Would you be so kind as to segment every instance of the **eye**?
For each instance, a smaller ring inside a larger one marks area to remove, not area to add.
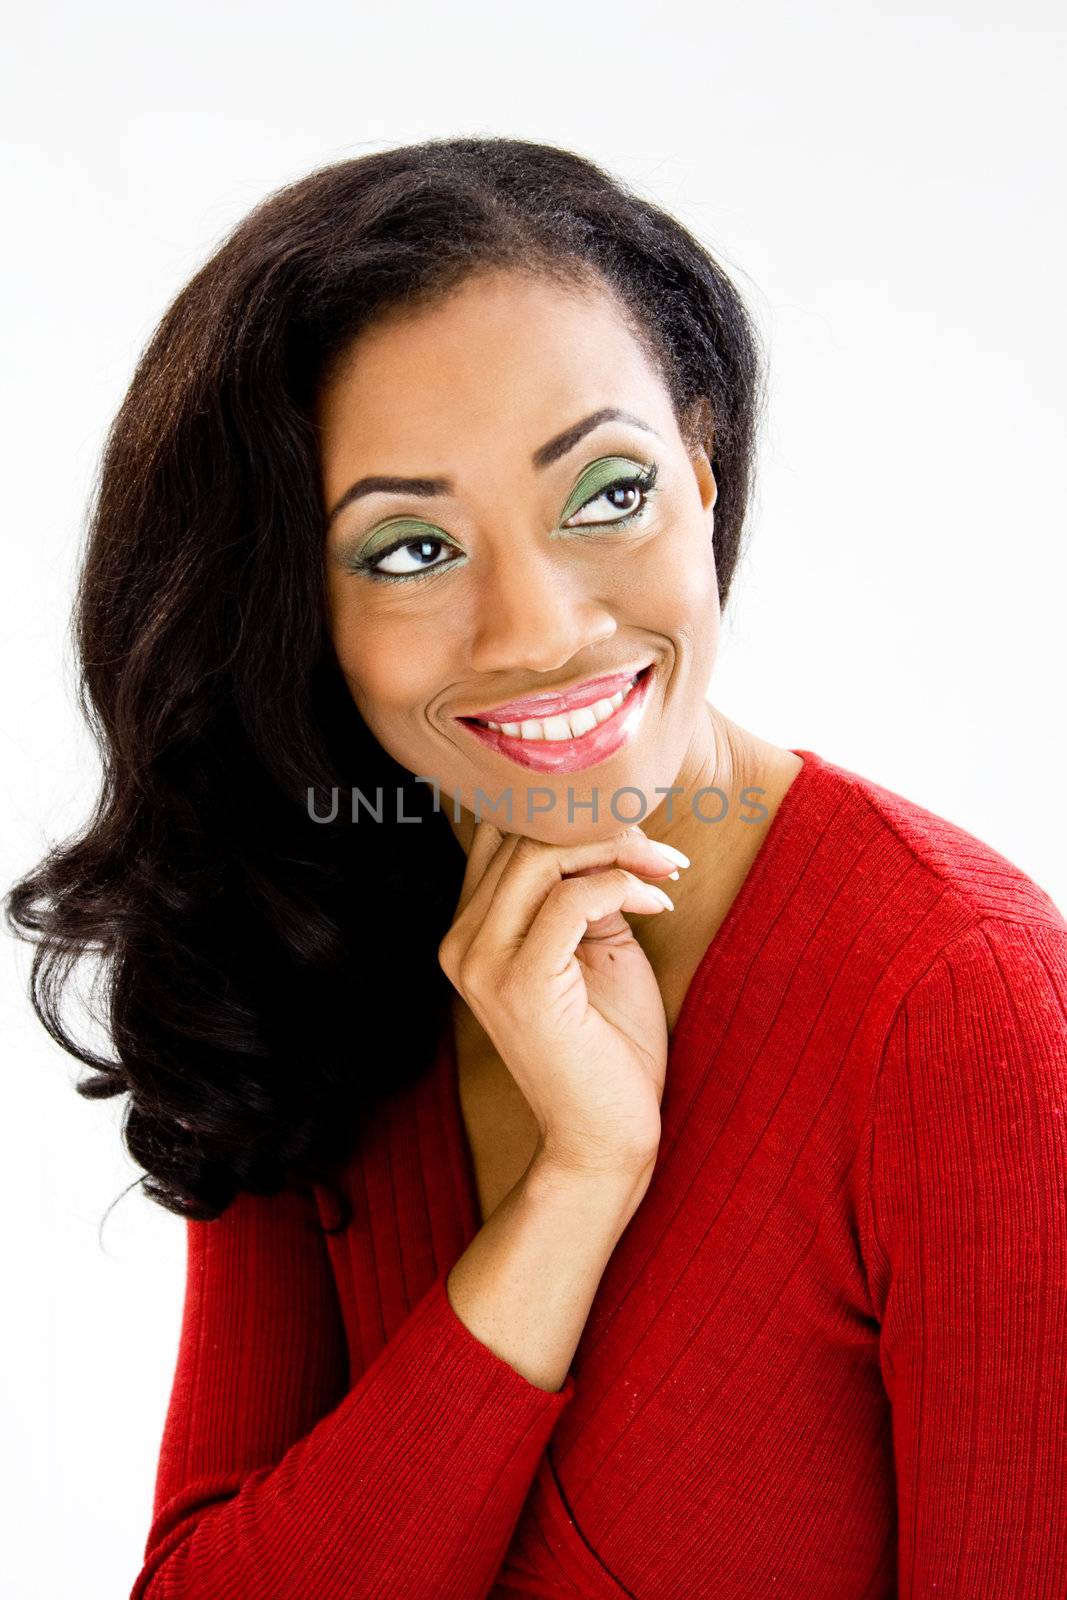
[[[626,526],[642,517],[655,490],[658,464],[637,468],[625,458],[610,457],[595,463],[582,475],[565,508],[561,526],[573,528]],[[372,579],[384,581],[407,580],[454,563],[450,559],[436,559],[444,551],[457,549],[447,539],[414,519],[399,518],[393,525],[398,533],[409,529],[409,535],[368,556],[359,555],[350,560],[351,568]],[[594,513],[580,518],[578,513]]]
[[[454,547],[444,536],[415,518],[399,518],[387,526],[398,535],[406,533],[407,537],[398,537],[384,548],[374,550],[370,555],[358,554],[350,559],[349,564],[352,569],[374,579],[390,580],[397,579],[404,580],[449,564],[434,558],[438,552]]]
[[[406,541],[374,557],[367,567],[371,573],[391,577],[407,577],[419,572],[431,570],[446,563],[433,560],[433,552],[448,548],[447,542],[441,537],[429,535]],[[403,559],[410,556],[412,565],[405,565]]]
[[[651,480],[647,474],[637,474],[616,481],[606,488],[601,490],[581,507],[581,511],[588,511],[603,501],[609,510],[617,512],[617,516],[598,515],[587,518],[585,522],[577,521],[572,516],[565,525],[572,526],[627,521],[643,509],[651,491]],[[613,497],[624,496],[625,504]]]
[[[658,471],[657,464],[637,469],[623,458],[608,458],[594,464],[580,479],[565,509],[563,527],[626,525],[642,515],[653,493]],[[592,514],[578,519],[579,512]]]

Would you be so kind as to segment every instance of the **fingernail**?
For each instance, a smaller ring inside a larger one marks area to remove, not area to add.
[[[691,863],[689,858],[681,851],[665,843],[649,840],[651,844],[669,860],[681,867],[689,867]]]
[[[654,895],[663,902],[664,908],[674,910],[673,903],[666,893],[655,886],[645,886],[651,889]]]

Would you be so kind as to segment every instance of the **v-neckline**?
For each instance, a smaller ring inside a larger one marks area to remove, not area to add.
[[[691,1030],[700,995],[716,962],[764,882],[773,855],[800,801],[820,770],[826,769],[826,762],[814,751],[800,748],[790,750],[803,764],[784,792],[739,889],[698,963],[681,1003],[668,1046],[668,1074],[672,1058],[683,1048]],[[483,1226],[474,1157],[465,1123],[459,1089],[458,1062],[451,1004],[444,1007],[445,1020],[438,1046],[436,1068],[445,1074],[444,1088],[451,1143],[461,1151],[461,1182],[466,1243],[470,1242]]]

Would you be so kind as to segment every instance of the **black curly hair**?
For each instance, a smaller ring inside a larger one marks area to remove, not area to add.
[[[380,311],[432,304],[480,267],[513,266],[571,284],[609,285],[667,385],[683,437],[707,448],[719,486],[713,536],[720,602],[726,603],[749,499],[764,380],[759,336],[726,272],[681,224],[588,159],[548,144],[487,136],[435,139],[332,164],[280,189],[251,210],[179,294],[148,343],[108,436],[91,505],[72,628],[79,669],[79,703],[102,753],[101,787],[89,822],[10,888],[3,903],[10,930],[35,942],[29,998],[50,1036],[93,1071],[76,1086],[88,1099],[128,1094],[122,1133],[146,1194],[170,1211],[199,1220],[215,1219],[241,1190],[270,1195],[291,1184],[333,1188],[345,1225],[351,1214],[335,1184],[372,1109],[427,1068],[445,1016],[450,989],[436,956],[459,895],[466,858],[428,789],[390,758],[365,727],[338,667],[326,626],[323,523],[314,406],[332,364]],[[312,820],[308,790],[402,793],[403,815],[422,817],[384,849],[381,830]],[[67,1032],[59,1007],[77,963],[90,951],[100,956],[100,1012],[115,1059],[98,1056]]]

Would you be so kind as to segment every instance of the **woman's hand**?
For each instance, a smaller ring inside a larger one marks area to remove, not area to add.
[[[658,1148],[668,1040],[664,1005],[654,973],[622,912],[653,913],[670,907],[671,900],[636,876],[666,877],[686,860],[674,851],[669,857],[635,825],[601,842],[555,846],[500,830],[485,821],[477,822],[455,920],[439,946],[440,964],[489,1037],[530,1106],[541,1131],[538,1152],[543,1162],[573,1171],[596,1173],[642,1168],[653,1162]]]

